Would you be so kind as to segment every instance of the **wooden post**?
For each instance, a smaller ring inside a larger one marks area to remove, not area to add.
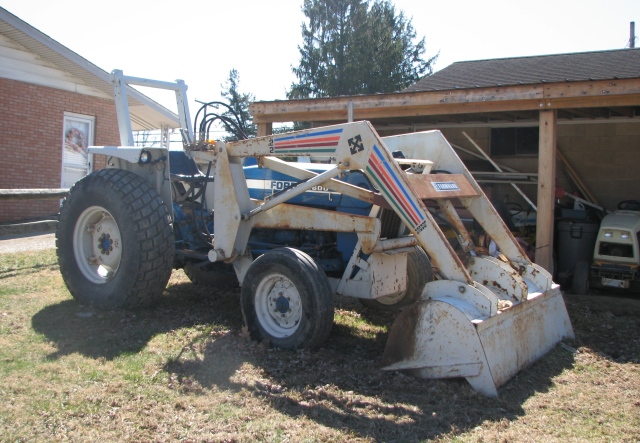
[[[272,135],[272,125],[274,125],[270,122],[266,122],[268,123],[258,123],[257,132],[257,136],[260,137],[270,135]]]
[[[537,218],[536,245],[535,262],[547,270],[552,272],[554,222],[555,187],[556,179],[556,146],[557,124],[557,110],[542,110],[540,114],[539,139],[538,184],[537,207],[538,207]]]

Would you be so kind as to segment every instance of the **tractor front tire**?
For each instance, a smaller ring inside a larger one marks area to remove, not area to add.
[[[57,255],[61,273],[69,291],[77,301],[107,309],[144,306],[151,304],[161,295],[171,274],[174,256],[174,238],[170,214],[158,193],[141,177],[131,172],[119,169],[103,169],[86,176],[73,186],[61,209],[56,238]]]
[[[276,347],[287,349],[314,349],[320,347],[326,340],[332,327],[334,315],[333,295],[327,276],[308,255],[295,249],[283,248],[267,252],[256,259],[249,268],[242,284],[241,303],[243,316],[252,338],[258,341],[267,340]]]
[[[368,308],[386,311],[395,311],[414,303],[420,298],[425,284],[433,280],[433,272],[430,260],[427,255],[421,248],[416,246],[413,250],[407,253],[407,286],[406,290],[397,295],[385,296],[374,299],[360,299],[361,303]]]

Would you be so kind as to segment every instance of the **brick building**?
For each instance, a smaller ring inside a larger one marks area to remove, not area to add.
[[[104,157],[87,154],[86,147],[92,145],[119,145],[120,141],[112,85],[109,74],[0,7],[0,131],[3,135],[0,141],[0,189],[67,188],[87,173],[104,166]],[[131,87],[128,92],[133,131],[179,127],[177,116]],[[57,200],[0,201],[0,222],[32,219],[57,214],[59,204]]]

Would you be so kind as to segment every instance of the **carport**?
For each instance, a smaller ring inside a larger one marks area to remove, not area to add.
[[[536,262],[547,269],[551,267],[552,254],[556,181],[556,163],[559,135],[571,169],[577,170],[587,188],[592,190],[601,205],[611,207],[619,200],[640,188],[640,175],[636,170],[640,160],[640,49],[618,50],[461,62],[453,64],[398,93],[284,101],[256,102],[251,105],[251,113],[258,128],[258,135],[269,135],[275,122],[311,122],[315,126],[358,120],[369,120],[383,136],[439,128],[451,140],[461,139],[461,131],[474,131],[485,151],[494,158],[490,148],[492,130],[498,128],[538,127],[537,154],[501,159],[523,167],[530,162],[537,171],[537,187],[534,199],[537,205]]]

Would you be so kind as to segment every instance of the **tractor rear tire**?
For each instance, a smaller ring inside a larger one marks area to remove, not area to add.
[[[395,311],[414,303],[420,298],[424,287],[427,283],[433,280],[433,272],[430,260],[425,252],[420,247],[416,247],[407,254],[407,289],[398,295],[386,296],[375,299],[360,299],[361,303],[368,308],[387,311]]]
[[[217,262],[215,263],[209,263],[204,266],[198,266],[191,262],[187,262],[183,268],[185,273],[192,283],[199,286],[208,287],[216,289],[228,289],[238,287],[238,281],[232,266]]]
[[[572,282],[572,292],[577,295],[588,295],[590,286],[589,282],[590,272],[590,265],[587,261],[581,260],[576,263],[574,270]]]
[[[56,238],[57,255],[61,273],[69,291],[77,301],[107,309],[144,306],[153,303],[162,293],[171,274],[174,256],[174,238],[170,214],[158,193],[141,177],[131,172],[119,169],[103,169],[86,176],[73,186],[61,209]]]
[[[243,317],[252,338],[258,341],[267,340],[276,347],[285,349],[318,348],[326,341],[332,327],[334,314],[333,295],[328,279],[324,273],[308,255],[295,249],[283,248],[267,252],[256,259],[249,268],[242,284],[241,303]]]

